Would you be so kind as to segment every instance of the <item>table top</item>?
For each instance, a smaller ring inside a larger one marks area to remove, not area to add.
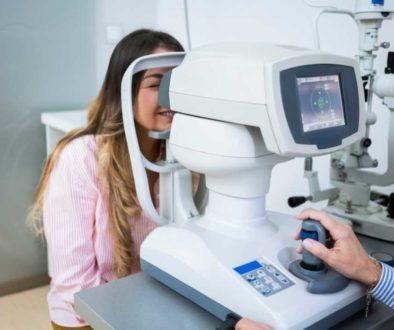
[[[75,297],[75,307],[77,312],[95,329],[159,329],[163,330],[168,329],[172,330],[179,329],[197,330],[202,329],[214,329],[222,322],[200,307],[144,273],[138,273],[97,287],[80,292]],[[336,326],[335,329],[387,329],[388,324],[394,324],[394,312],[380,303],[376,303],[369,316],[366,320],[362,311],[349,319]],[[384,251],[394,254],[394,244],[373,239],[363,236],[359,236],[360,240],[368,252],[375,251]]]
[[[61,111],[49,112],[45,112],[41,114],[41,122],[45,125],[54,128],[63,132],[69,132],[69,131],[87,125],[87,109],[76,109],[78,110]]]
[[[221,321],[198,306],[144,273],[139,273],[117,280],[113,281],[98,287],[80,292],[75,297],[75,304],[77,312],[95,329],[188,329],[192,330],[207,329],[213,329],[221,323]]]

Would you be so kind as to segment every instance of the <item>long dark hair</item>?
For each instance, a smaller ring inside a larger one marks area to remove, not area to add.
[[[62,138],[47,160],[35,195],[35,202],[29,216],[30,220],[37,234],[43,234],[42,215],[44,194],[53,168],[65,146],[75,139],[85,135],[92,134],[98,137],[98,146],[97,159],[99,167],[99,179],[105,188],[109,221],[113,241],[115,261],[115,273],[118,278],[129,274],[133,261],[130,217],[140,217],[141,211],[136,195],[135,187],[124,130],[121,108],[121,82],[123,75],[130,64],[139,57],[153,53],[155,49],[162,48],[171,51],[183,51],[183,47],[177,40],[167,33],[145,29],[140,29],[125,36],[117,45],[112,53],[106,75],[101,89],[97,97],[89,107],[88,120],[86,127],[72,131]],[[135,98],[139,89],[144,71],[134,76],[132,89],[135,103]]]

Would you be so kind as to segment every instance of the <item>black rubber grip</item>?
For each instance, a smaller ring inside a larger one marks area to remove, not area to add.
[[[307,200],[307,198],[303,196],[293,196],[288,198],[288,205],[293,208],[298,206],[306,202]]]

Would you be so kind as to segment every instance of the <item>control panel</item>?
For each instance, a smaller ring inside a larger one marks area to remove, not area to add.
[[[255,260],[245,264],[235,267],[234,270],[246,281],[259,292],[266,297],[273,295],[295,284],[279,270],[271,264],[261,259],[259,260]]]

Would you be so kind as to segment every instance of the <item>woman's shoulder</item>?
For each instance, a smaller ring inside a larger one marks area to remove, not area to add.
[[[97,173],[97,136],[90,134],[76,138],[71,141],[64,147],[59,156],[58,162],[57,166],[63,166],[68,168],[72,167],[73,171],[77,172],[81,172],[91,177],[93,175],[95,177]]]
[[[88,134],[74,139],[67,144],[63,149],[59,157],[64,160],[67,159],[77,160],[79,159],[94,158],[97,151],[97,136],[92,134]]]

